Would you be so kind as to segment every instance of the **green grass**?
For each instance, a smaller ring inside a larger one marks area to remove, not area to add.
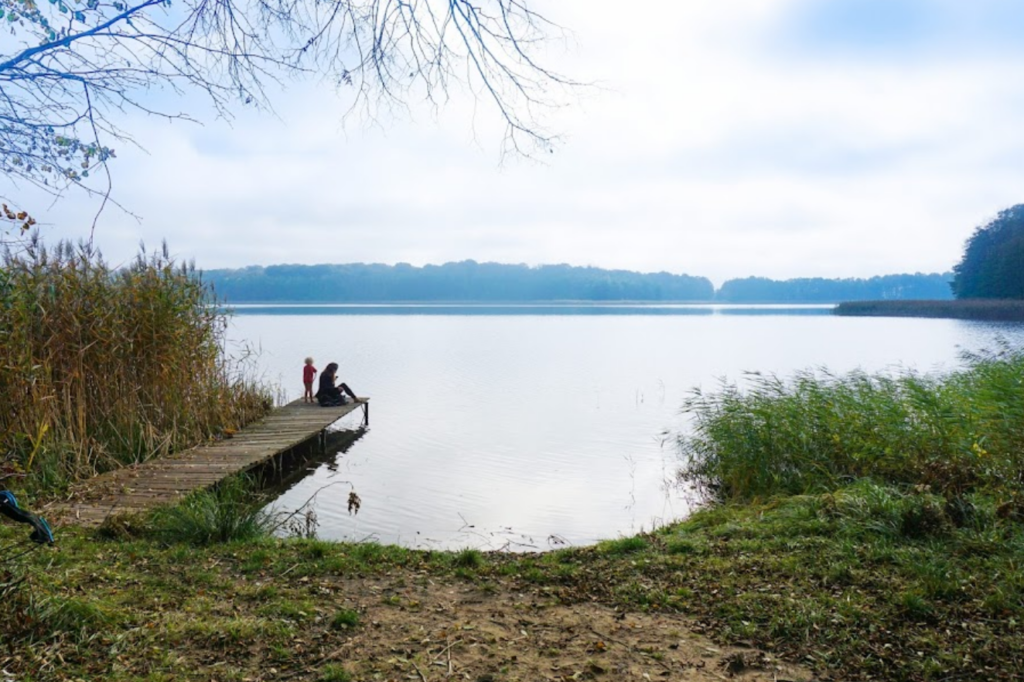
[[[643,537],[637,536],[602,542],[598,546],[598,550],[614,556],[618,556],[640,552],[648,548],[648,542]]]
[[[320,682],[351,682],[354,678],[347,672],[344,667],[338,664],[327,664],[320,670],[319,677]]]
[[[953,505],[965,495],[983,491],[1009,503],[1024,496],[1024,391],[1024,353],[1004,348],[1000,351],[966,358],[966,368],[939,378],[904,371],[894,376],[858,373],[836,376],[824,370],[800,373],[787,382],[775,376],[752,374],[744,388],[728,384],[715,393],[693,392],[683,410],[693,416],[693,433],[679,438],[685,461],[683,475],[718,500],[747,501],[777,496],[834,491],[866,477],[884,485],[923,486]],[[919,519],[904,518],[907,524],[919,523],[924,533],[932,510],[921,507]]]
[[[167,543],[184,543],[198,546],[219,542],[254,540],[268,536],[274,530],[275,517],[263,509],[264,503],[255,493],[255,484],[243,477],[230,477],[212,489],[194,492],[176,505],[153,510],[147,531]]]
[[[336,629],[353,628],[359,625],[360,621],[359,615],[355,610],[346,609],[336,612],[331,620],[332,627]]]
[[[1024,527],[993,496],[967,497],[973,511],[967,524],[948,519],[922,529],[902,521],[908,510],[932,509],[935,493],[861,481],[833,492],[775,498],[761,503],[717,506],[697,512],[691,519],[645,535],[539,555],[487,554],[473,572],[483,594],[500,605],[525,592],[548,604],[602,603],[623,611],[680,611],[696,629],[718,642],[753,644],[812,667],[821,678],[851,679],[937,680],[936,669],[956,679],[970,679],[983,669],[987,679],[1014,679],[1024,672]],[[0,634],[29,666],[36,650],[65,659],[69,678],[126,680],[138,677],[113,672],[123,665],[180,680],[215,674],[195,662],[227,660],[239,671],[247,670],[251,648],[268,653],[262,665],[292,671],[309,664],[294,652],[295,641],[323,641],[326,654],[363,625],[363,616],[349,604],[324,602],[338,579],[394,582],[440,589],[461,582],[457,554],[295,539],[265,539],[201,545],[168,544],[149,535],[111,540],[68,528],[60,533],[61,551],[43,548],[19,560],[31,582],[21,619],[0,619]],[[422,607],[417,601],[386,593],[373,603],[413,613]],[[14,529],[0,526],[0,542],[15,536]],[[0,603],[7,615],[15,604]]]
[[[478,550],[470,548],[466,548],[455,553],[452,559],[454,565],[459,568],[466,569],[477,569],[484,565],[484,558],[482,553]]]

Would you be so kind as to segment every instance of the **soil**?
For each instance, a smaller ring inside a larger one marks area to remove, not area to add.
[[[326,599],[356,606],[361,620],[341,647],[324,655],[310,666],[311,679],[317,679],[314,671],[335,660],[356,680],[400,681],[470,680],[476,682],[608,680],[678,680],[805,681],[813,679],[810,673],[752,648],[722,647],[693,632],[691,622],[678,614],[622,612],[593,602],[568,606],[544,603],[542,593],[506,592],[504,588],[486,591],[467,583],[437,583],[431,578],[411,587],[403,580],[359,579],[322,587]]]

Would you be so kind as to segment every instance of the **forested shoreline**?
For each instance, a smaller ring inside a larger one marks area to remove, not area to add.
[[[565,265],[528,266],[521,264],[480,263],[471,260],[419,267],[406,264],[337,264],[252,266],[240,269],[216,269],[204,271],[204,279],[212,284],[219,297],[230,303],[286,302],[290,303],[465,302],[603,301],[761,303],[836,303],[849,300],[951,299],[951,273],[897,274],[861,279],[804,278],[780,280],[756,277],[729,280],[716,290],[709,278],[665,272],[647,273]]]

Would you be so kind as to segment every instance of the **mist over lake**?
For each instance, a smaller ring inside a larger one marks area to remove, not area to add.
[[[300,398],[302,359],[311,354],[320,370],[331,360],[340,364],[339,376],[360,395],[372,396],[370,428],[344,452],[314,463],[305,477],[291,483],[274,505],[292,511],[312,498],[321,538],[377,541],[419,548],[545,549],[566,544],[580,545],[634,533],[687,515],[692,497],[674,481],[679,459],[671,435],[687,428],[678,410],[690,389],[714,390],[722,379],[740,381],[748,370],[788,375],[797,370],[825,366],[835,372],[911,367],[924,372],[956,368],[960,351],[995,347],[1000,336],[1017,345],[1024,341],[1024,325],[929,319],[836,317],[828,306],[774,307],[662,306],[487,307],[390,306],[238,307],[228,332],[233,353],[245,346],[259,351],[258,365],[268,380],[280,382],[284,400]],[[345,505],[353,489],[363,501],[359,514],[350,515]],[[337,425],[354,430],[360,421],[354,414]]]

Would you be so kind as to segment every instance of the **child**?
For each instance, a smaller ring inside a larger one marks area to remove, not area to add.
[[[314,403],[313,386],[314,380],[317,370],[313,365],[314,359],[308,356],[305,360],[305,365],[303,369],[303,381],[305,388],[303,399],[304,403]]]

